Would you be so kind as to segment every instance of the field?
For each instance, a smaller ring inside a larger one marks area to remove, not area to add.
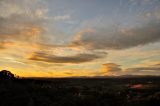
[[[160,77],[153,77],[149,76],[147,77],[132,77],[110,78],[28,78],[9,80],[0,80],[0,106],[159,106],[160,104]]]

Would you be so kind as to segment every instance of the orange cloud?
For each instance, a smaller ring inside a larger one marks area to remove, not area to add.
[[[30,26],[28,27],[27,27],[24,29],[25,30],[20,33],[23,35],[32,36],[36,36],[41,34],[42,30],[43,29],[37,26]]]
[[[102,70],[105,76],[106,75],[115,75],[119,73],[119,72],[123,70],[119,67],[121,66],[114,63],[106,63],[104,64],[103,65]]]

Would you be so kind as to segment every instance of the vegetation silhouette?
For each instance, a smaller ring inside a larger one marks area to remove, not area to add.
[[[15,75],[11,73],[11,72],[6,70],[2,70],[1,72],[0,70],[0,79],[7,79],[5,80],[11,79],[9,80],[15,79]]]

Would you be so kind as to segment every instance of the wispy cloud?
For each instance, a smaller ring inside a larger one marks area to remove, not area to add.
[[[1,1],[0,2],[0,13],[2,13],[0,16],[0,35],[1,39],[0,40],[1,44],[4,42],[14,42],[18,41],[25,42],[31,42],[35,40],[38,40],[39,36],[43,34],[45,31],[44,22],[45,24],[46,20],[44,17],[39,17],[45,14],[43,11],[44,9],[39,8],[39,0],[34,0],[31,2],[24,0],[23,2],[19,0],[15,0],[11,1],[7,0],[3,0]],[[3,14],[4,10],[7,13]],[[29,8],[25,6],[29,6],[31,8]],[[37,3],[38,5],[35,4]],[[38,14],[37,12],[38,10]]]
[[[62,21],[71,19],[71,16],[66,14],[66,15],[59,16],[55,16],[54,19],[54,20],[58,21]]]

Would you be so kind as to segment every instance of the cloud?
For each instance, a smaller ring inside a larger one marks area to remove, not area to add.
[[[55,16],[54,19],[54,20],[59,21],[68,20],[72,17],[71,16],[66,14],[66,15],[59,16]]]
[[[27,42],[31,44],[31,43],[36,42],[40,39],[40,35],[41,36],[46,32],[45,30],[44,23],[46,23],[45,14],[46,13],[45,8],[42,8],[40,2],[42,0],[36,0],[30,1],[26,0],[20,1],[22,0],[11,0],[13,1],[7,0],[1,0],[0,3],[0,39],[0,48],[7,48],[5,47],[9,44],[5,42],[10,42],[14,43],[19,42]],[[45,7],[44,5],[43,7]]]
[[[122,74],[125,75],[160,75],[160,67],[138,67],[134,68],[129,68],[125,70],[124,70]]]
[[[88,53],[84,54],[78,54],[71,56],[58,56],[45,53],[39,52],[34,53],[30,58],[29,56],[29,60],[39,61],[43,62],[54,63],[72,63],[76,64],[80,63],[89,62],[103,57],[105,55],[101,54],[86,54]]]
[[[103,73],[106,75],[115,75],[122,71],[121,67],[120,66],[120,65],[113,63],[107,63],[103,64]]]
[[[41,16],[43,15],[47,12],[46,9],[47,9],[46,7],[47,5],[45,1],[41,0],[31,0],[33,1],[27,0],[11,0],[13,1],[9,0],[1,0],[0,3],[0,12],[1,12],[0,16],[3,17],[8,17],[13,14],[29,14],[30,16],[33,15],[38,15],[36,16],[41,15]]]
[[[108,30],[104,28],[97,28],[89,29],[79,32],[74,39],[70,45],[77,48],[82,47],[89,49],[101,49],[114,50],[125,49],[135,47],[140,45],[144,45],[160,41],[160,22],[150,22],[146,24],[143,24],[145,25],[129,28],[115,28],[111,30]]]
[[[152,16],[156,16],[154,17],[158,20],[160,20],[160,7],[158,7],[156,8],[154,13],[152,13]]]
[[[127,71],[132,72],[141,72],[152,71],[150,72],[155,71],[160,71],[160,66],[154,66],[150,67],[142,67],[130,68],[126,69]]]
[[[5,46],[13,45],[13,43],[11,42],[6,42],[2,41],[4,42],[0,42],[0,49],[5,49],[7,47]]]
[[[157,64],[153,64],[146,66],[141,67],[143,66],[139,67],[128,68],[124,70],[127,71],[130,73],[141,73],[154,72],[160,72],[160,63],[155,63]]]
[[[3,43],[0,43],[0,50],[3,49],[4,49],[4,47]]]
[[[160,73],[160,64],[148,65],[150,66],[142,67],[134,67],[130,68],[122,69],[121,65],[119,65],[115,63],[106,63],[101,66],[103,66],[102,71],[102,75],[159,75]]]
[[[160,67],[160,63],[153,65],[154,66]]]

